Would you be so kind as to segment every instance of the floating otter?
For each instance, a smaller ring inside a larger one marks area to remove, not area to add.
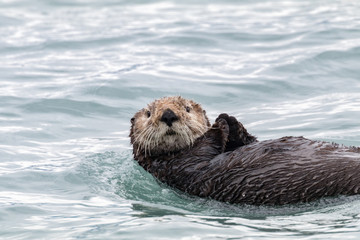
[[[135,160],[146,170],[162,182],[189,194],[231,203],[278,205],[312,201],[327,196],[360,194],[360,149],[356,147],[347,147],[336,144],[319,141],[314,141],[301,137],[285,137],[273,140],[259,141],[246,130],[235,118],[221,113],[211,127],[205,112],[198,103],[179,97],[166,97],[155,101],[135,114],[131,121],[130,136]]]

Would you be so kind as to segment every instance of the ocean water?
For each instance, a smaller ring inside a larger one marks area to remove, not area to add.
[[[131,116],[154,99],[164,96],[179,95],[201,103],[212,122],[222,111],[236,116],[250,132],[262,140],[291,135],[336,142],[346,145],[360,146],[360,1],[342,0],[269,1],[201,0],[170,1],[80,0],[0,0],[0,239],[256,239],[360,239],[360,197],[340,197],[320,200],[316,202],[275,207],[240,205],[232,205],[186,195],[158,182],[134,162],[128,136]]]

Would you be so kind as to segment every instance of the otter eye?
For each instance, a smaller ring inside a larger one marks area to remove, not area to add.
[[[189,108],[191,107],[186,106],[186,111],[189,113],[191,109]]]
[[[151,116],[151,112],[149,111],[147,111],[146,114],[148,118]]]

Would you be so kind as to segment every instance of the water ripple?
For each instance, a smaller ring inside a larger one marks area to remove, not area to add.
[[[254,134],[261,140],[290,135],[303,135],[310,138],[332,141],[349,145],[360,145],[359,103],[360,4],[356,1],[276,1],[193,0],[171,1],[60,0],[48,1],[3,0],[0,9],[0,134],[0,235],[6,239],[80,238],[117,239],[169,239],[173,238],[194,239],[264,238],[281,239],[301,238],[314,239],[350,239],[359,236],[359,199],[355,197],[328,199],[310,204],[272,207],[237,206],[191,197],[160,184],[133,161],[128,137],[131,118],[135,112],[154,99],[166,95],[182,95],[200,102],[213,122],[222,111],[234,115]]]

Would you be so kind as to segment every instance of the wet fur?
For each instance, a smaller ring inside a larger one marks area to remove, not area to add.
[[[356,147],[347,147],[319,141],[314,141],[301,137],[286,137],[258,142],[236,119],[225,114],[219,115],[214,124],[203,133],[195,139],[189,141],[190,145],[180,149],[173,147],[174,151],[156,151],[157,143],[154,150],[149,147],[141,147],[140,137],[137,129],[141,120],[142,110],[133,118],[130,135],[133,146],[134,157],[142,167],[162,182],[190,194],[231,203],[264,204],[277,205],[301,202],[308,202],[325,196],[348,195],[358,194],[360,190],[360,149]],[[154,101],[153,108],[159,108],[159,102]],[[198,114],[203,110],[198,104]],[[156,127],[151,129],[156,132]]]

